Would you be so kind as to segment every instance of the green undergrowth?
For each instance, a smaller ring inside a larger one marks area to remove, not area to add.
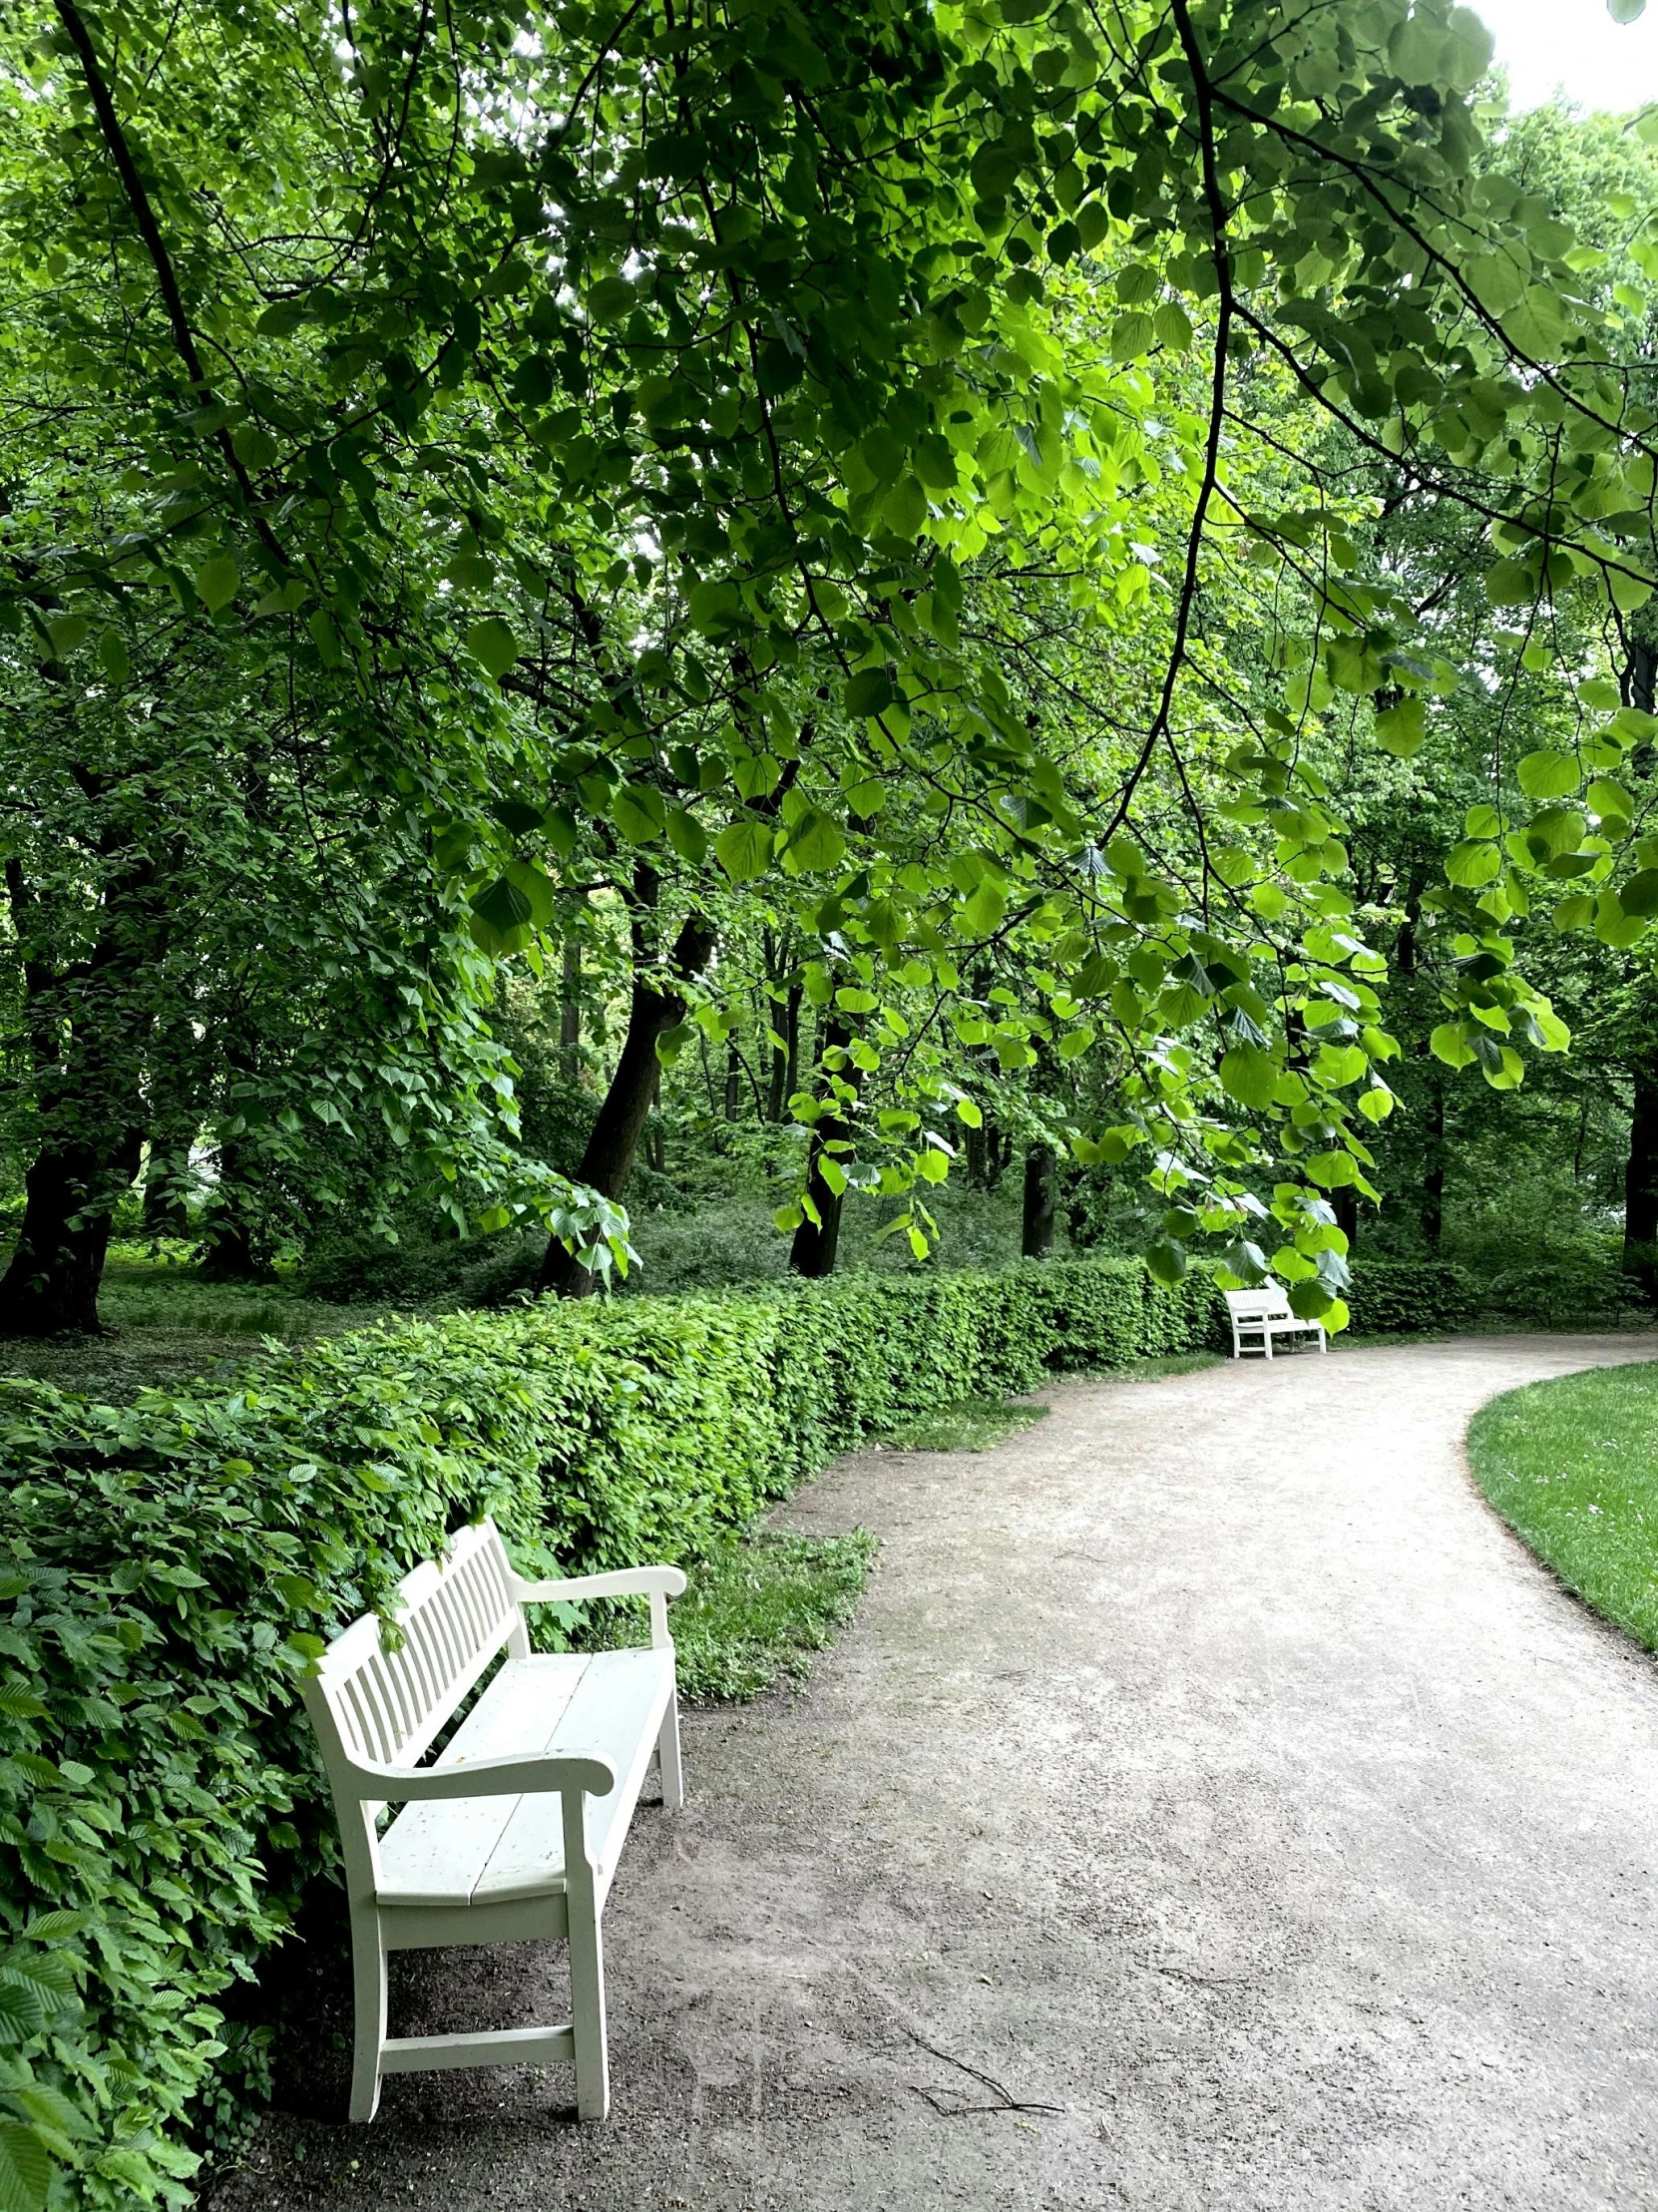
[[[1589,1371],[1523,1387],[1491,1401],[1474,1417],[1466,1446],[1475,1482],[1498,1514],[1575,1594],[1650,1650],[1658,1650],[1658,1363]]]
[[[809,1676],[815,1655],[828,1648],[852,1617],[871,1572],[878,1540],[863,1530],[826,1538],[762,1529],[718,1547],[690,1572],[686,1593],[670,1608],[680,1697],[690,1704],[752,1700],[779,1682],[801,1682]],[[647,1624],[629,1617],[622,1642],[646,1642]]]
[[[938,1453],[982,1453],[994,1450],[1014,1435],[1046,1417],[1049,1407],[983,1397],[971,1397],[932,1411],[890,1433],[880,1441],[890,1451]]]

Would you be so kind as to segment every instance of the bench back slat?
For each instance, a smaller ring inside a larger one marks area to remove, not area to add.
[[[396,1648],[386,1649],[377,1615],[365,1615],[335,1638],[304,1685],[305,1699],[330,1773],[350,1894],[354,1899],[373,1895],[378,1878],[377,1805],[359,1801],[338,1762],[417,1765],[505,1644],[521,1657],[530,1651],[522,1609],[512,1593],[511,1566],[498,1531],[488,1520],[458,1533],[443,1563],[423,1562],[400,1581],[394,1623]]]
[[[1293,1318],[1287,1296],[1282,1287],[1273,1282],[1254,1290],[1227,1291],[1223,1293],[1234,1322],[1246,1325],[1257,1321]]]
[[[459,1533],[443,1565],[424,1563],[399,1583],[395,1649],[384,1646],[377,1617],[365,1616],[329,1645],[314,1681],[348,1755],[372,1761],[409,1764],[419,1760],[502,1647],[522,1629],[522,1612],[510,1593],[509,1564],[498,1531],[488,1521]]]

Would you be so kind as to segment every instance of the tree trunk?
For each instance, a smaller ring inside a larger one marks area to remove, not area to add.
[[[1336,1188],[1330,1193],[1330,1201],[1337,1225],[1348,1238],[1350,1250],[1356,1245],[1359,1225],[1359,1205],[1357,1192],[1350,1186]]]
[[[788,1102],[799,1088],[799,1023],[802,988],[797,981],[788,988],[782,1012],[781,1034],[784,1041],[782,1050],[773,1049],[767,1109],[768,1119],[773,1123],[780,1123],[787,1118]]]
[[[1624,1245],[1626,1254],[1658,1243],[1658,1064],[1648,1063],[1632,1069],[1632,1115],[1625,1178],[1625,1216]]]
[[[740,1118],[741,1108],[742,1062],[738,1047],[733,1041],[728,1046],[723,1098],[723,1114],[726,1121],[733,1122]]]
[[[1029,1259],[1042,1259],[1049,1255],[1054,1241],[1056,1191],[1055,1154],[1045,1142],[1031,1145],[1026,1155],[1023,1198],[1022,1255]]]
[[[807,1194],[819,1217],[816,1223],[807,1215],[796,1228],[790,1250],[790,1270],[808,1279],[823,1279],[834,1273],[844,1198],[823,1178],[822,1165],[830,1142],[850,1139],[854,1132],[839,1111],[830,1110],[813,1123],[808,1166]],[[846,1026],[832,1016],[823,1025],[823,1060],[834,1054],[837,1065],[830,1074],[842,1075],[844,1052],[852,1039]],[[833,1089],[826,1083],[826,1095],[833,1097]]]
[[[143,858],[118,873],[104,895],[105,920],[88,961],[60,974],[32,950],[39,912],[18,861],[9,859],[4,870],[15,938],[24,944],[24,1013],[34,1070],[41,1140],[26,1174],[24,1219],[0,1288],[0,1338],[100,1332],[97,1301],[116,1201],[137,1175],[144,1152],[142,1072],[152,1017],[139,985],[157,953],[162,927],[156,869]]]
[[[1425,1241],[1437,1251],[1443,1237],[1446,1168],[1445,1121],[1445,1101],[1443,1084],[1436,1076],[1432,1081],[1428,1120],[1429,1144],[1421,1207],[1421,1223]]]
[[[98,1295],[111,1232],[114,1199],[137,1175],[142,1151],[142,1133],[136,1117],[116,1145],[61,1143],[43,1148],[27,1171],[25,1213],[18,1240],[0,1288],[0,1336],[44,1336],[70,1332],[99,1334]]]
[[[657,1041],[683,1019],[686,1004],[676,991],[649,981],[649,926],[659,888],[653,871],[641,864],[635,873],[632,930],[634,971],[627,1030],[619,1062],[593,1125],[575,1178],[618,1202],[623,1196],[658,1081]],[[711,923],[694,913],[682,924],[666,964],[668,977],[684,983],[702,972],[712,954],[717,934]],[[537,1288],[573,1298],[588,1295],[594,1278],[556,1238],[552,1238],[543,1264]]]

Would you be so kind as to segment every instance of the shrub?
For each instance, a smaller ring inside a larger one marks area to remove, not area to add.
[[[1451,1331],[1468,1325],[1476,1302],[1472,1278],[1456,1263],[1435,1259],[1387,1259],[1359,1257],[1353,1261],[1348,1296],[1356,1332],[1367,1334]]]
[[[1001,1274],[862,1277],[719,1298],[634,1299],[395,1322],[263,1359],[223,1391],[149,1392],[130,1408],[99,1407],[33,1382],[0,1383],[6,1485],[0,1503],[0,2203],[105,2206],[189,2201],[188,2127],[213,2129],[261,2079],[258,2037],[233,2038],[217,2000],[291,1925],[303,1890],[335,1855],[321,1775],[295,1696],[295,1675],[349,1617],[389,1601],[396,1579],[464,1522],[491,1510],[529,1572],[700,1556],[831,1453],[943,1403],[1031,1387],[1046,1369],[1112,1366],[1213,1338],[1218,1298],[1206,1277],[1160,1289],[1135,1262],[1026,1265]]]
[[[1497,1314],[1547,1325],[1611,1318],[1646,1301],[1640,1278],[1626,1271],[1616,1251],[1577,1250],[1552,1254],[1545,1260],[1510,1266],[1493,1272],[1480,1286],[1480,1303]]]

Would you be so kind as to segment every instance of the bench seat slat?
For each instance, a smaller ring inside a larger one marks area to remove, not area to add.
[[[601,1896],[610,1885],[673,1686],[672,1651],[638,1649],[590,1655],[551,1654],[505,1664],[436,1764],[448,1768],[478,1758],[514,1755],[570,1756],[599,1751],[617,1763],[617,1786],[589,1804],[589,1835]],[[562,1808],[557,1792],[428,1802],[408,1805],[381,1837],[378,1900],[386,1906],[439,1908],[504,1903],[547,1895],[564,1887]]]
[[[469,1906],[477,1883],[520,1801],[507,1794],[499,1797],[437,1801],[409,1805],[397,1816],[380,1840],[381,1879],[376,1892],[382,1903],[408,1907]],[[525,1661],[507,1661],[435,1764],[446,1768],[483,1758],[544,1753],[590,1661],[584,1654],[538,1654]]]
[[[577,1755],[602,1748],[617,1763],[618,1780],[611,1793],[589,1800],[588,1836],[598,1894],[602,1902],[613,1878],[673,1685],[673,1654],[667,1650],[631,1649],[595,1655],[547,1746],[550,1755]],[[474,1904],[494,1904],[532,1898],[564,1884],[564,1848],[560,1802],[555,1793],[519,1797],[500,1841],[472,1892]]]

